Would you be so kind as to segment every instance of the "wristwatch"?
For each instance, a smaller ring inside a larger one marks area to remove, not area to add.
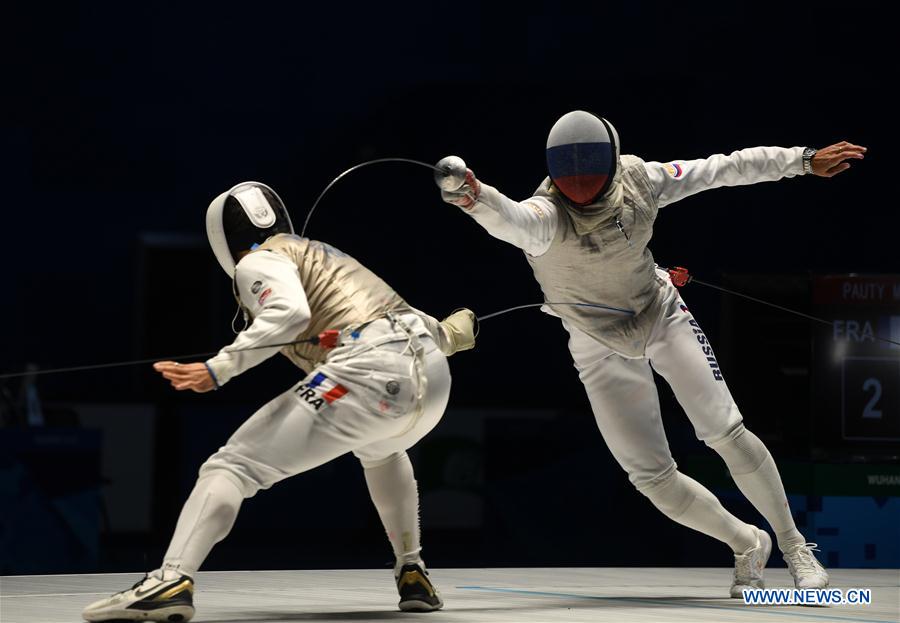
[[[804,174],[808,174],[812,172],[812,158],[816,155],[817,151],[816,149],[807,147],[802,151],[803,170]]]

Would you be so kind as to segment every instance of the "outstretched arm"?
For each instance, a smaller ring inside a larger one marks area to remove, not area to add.
[[[490,233],[494,237],[514,245],[532,256],[539,256],[547,251],[556,233],[557,221],[556,207],[550,201],[540,197],[532,197],[522,202],[517,202],[507,197],[495,188],[479,181],[471,170],[466,169],[466,183],[456,191],[442,191],[442,197],[445,201],[461,208]]]
[[[254,318],[252,325],[238,335],[232,344],[222,349],[219,354],[206,362],[220,386],[232,378],[276,354],[282,347],[262,348],[267,344],[278,344],[292,340],[309,324],[311,314],[306,296],[295,265],[286,258],[271,252],[258,252],[248,256],[240,262],[235,274],[236,283],[241,300]],[[241,350],[256,347],[256,350]]]
[[[645,167],[655,194],[661,207],[702,191],[725,186],[737,186],[777,180],[804,174],[803,157],[803,148],[757,147],[736,151],[728,155],[718,154],[702,159],[664,163],[646,162]],[[849,159],[863,159],[866,148],[843,142],[819,150],[811,160],[811,173],[818,176],[831,177],[849,168]]]
[[[295,266],[287,259],[270,252],[260,252],[249,255],[238,264],[235,275],[239,296],[254,318],[253,324],[238,335],[232,344],[225,347],[215,356],[204,363],[178,364],[171,362],[159,362],[153,367],[170,381],[175,389],[203,392],[222,386],[231,379],[272,356],[280,350],[280,346],[264,347],[268,344],[278,344],[290,341],[308,325],[310,318],[308,302]]]

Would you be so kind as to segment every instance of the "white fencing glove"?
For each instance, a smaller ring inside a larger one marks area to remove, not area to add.
[[[443,190],[441,192],[442,199],[446,202],[457,206],[467,210],[471,208],[478,199],[481,191],[481,185],[475,176],[472,170],[467,168],[466,170],[465,181],[458,189],[453,191]]]
[[[471,310],[464,308],[455,312],[440,322],[441,334],[439,342],[439,349],[448,357],[458,351],[473,349],[475,345],[475,328],[476,316]]]

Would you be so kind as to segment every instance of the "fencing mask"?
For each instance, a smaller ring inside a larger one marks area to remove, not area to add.
[[[618,136],[612,124],[606,120],[591,113],[578,110],[563,115],[552,127],[547,140],[546,155],[549,174],[553,183],[566,199],[578,206],[586,206],[603,198],[613,181],[619,157],[619,145]]]
[[[240,252],[251,249],[277,233],[295,233],[288,213],[283,203],[273,189],[259,182],[243,182],[216,197],[208,207],[206,219],[206,226],[209,241],[217,260],[228,275],[233,278]]]

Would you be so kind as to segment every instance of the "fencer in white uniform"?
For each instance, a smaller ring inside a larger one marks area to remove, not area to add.
[[[816,151],[802,148],[757,147],[688,161],[650,162],[619,153],[618,134],[607,120],[583,111],[574,111],[558,119],[547,140],[548,176],[530,199],[514,201],[465,170],[465,182],[458,190],[442,190],[444,200],[460,207],[492,235],[523,250],[544,293],[547,313],[560,317],[570,336],[569,347],[605,442],[636,488],[671,519],[729,544],[736,557],[731,596],[740,598],[743,588],[763,587],[763,570],[772,548],[769,534],[737,519],[703,486],[679,471],[667,445],[652,369],[667,380],[699,437],[722,457],[740,490],[770,523],[798,588],[827,587],[828,577],[794,523],[775,461],[761,440],[745,428],[709,342],[667,274],[656,266],[648,246],[658,209],[705,190],[770,181],[811,173],[829,177],[850,167],[846,159],[861,158],[865,149],[845,142]],[[588,303],[581,306],[552,305],[556,302]],[[437,166],[450,168],[450,156]]]
[[[446,355],[474,346],[473,314],[465,309],[440,322],[410,307],[391,287],[351,257],[328,244],[295,236],[285,207],[272,189],[255,181],[237,185],[214,200],[207,213],[207,232],[218,261],[233,279],[235,293],[250,325],[209,361],[190,364],[159,362],[154,367],[178,389],[202,392],[221,387],[235,377],[280,351],[309,375],[254,413],[200,469],[198,481],[182,510],[161,567],[149,573],[132,588],[90,605],[82,613],[88,621],[128,620],[183,621],[193,617],[194,577],[213,546],[228,534],[244,500],[282,480],[352,452],[361,462],[370,494],[396,556],[395,576],[402,610],[429,611],[442,607],[441,597],[430,580],[421,557],[417,485],[407,451],[438,423],[447,404],[451,381]]]

